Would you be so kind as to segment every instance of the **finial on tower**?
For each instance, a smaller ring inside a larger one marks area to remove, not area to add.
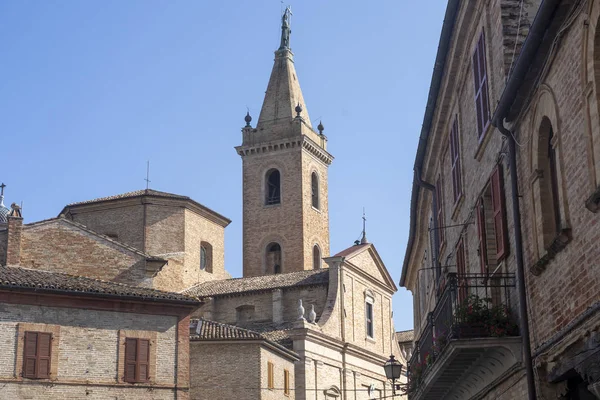
[[[363,218],[362,216],[363,222],[363,226],[362,237],[360,243],[363,244],[368,244],[368,242],[366,236],[366,220],[365,211],[363,207]]]
[[[295,111],[297,114],[296,118],[301,118],[301,115],[300,115],[303,110],[303,109],[299,102],[295,108]]]
[[[4,194],[4,188],[7,186],[3,183],[1,184],[0,185],[0,197],[3,198]]]
[[[281,37],[280,50],[285,49],[289,49],[289,39],[291,31],[290,27],[292,11],[290,6],[287,6],[282,16],[282,32]]]
[[[320,135],[323,135],[324,127],[322,124],[321,120],[317,128],[319,132]]]
[[[247,112],[247,114],[244,119],[246,123],[246,127],[251,127],[251,124],[250,124],[252,120],[252,118],[249,113],[249,109]]]

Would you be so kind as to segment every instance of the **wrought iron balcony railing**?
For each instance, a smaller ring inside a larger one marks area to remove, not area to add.
[[[448,273],[440,288],[440,295],[434,308],[427,318],[427,323],[415,344],[415,348],[408,364],[409,391],[417,391],[421,382],[435,364],[451,341],[461,339],[513,336],[519,335],[511,304],[512,293],[516,283],[514,274],[497,274],[492,276],[485,274],[462,274]]]

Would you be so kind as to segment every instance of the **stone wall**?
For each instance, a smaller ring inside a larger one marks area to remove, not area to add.
[[[14,399],[41,398],[50,399],[81,398],[104,399],[108,398],[127,399],[173,399],[174,393],[177,346],[177,317],[173,316],[124,313],[67,308],[12,304],[4,303],[2,307],[2,320],[0,326],[0,397]],[[126,330],[155,335],[155,350],[160,356],[150,368],[152,392],[148,393],[148,385],[120,383],[117,371],[119,330]],[[22,336],[16,334],[20,329],[35,330],[56,329],[53,335],[53,351],[54,357],[52,367],[56,372],[51,385],[44,384],[45,381],[29,380],[21,377],[21,369],[17,370],[16,361],[21,358],[16,354],[17,340],[22,340]]]

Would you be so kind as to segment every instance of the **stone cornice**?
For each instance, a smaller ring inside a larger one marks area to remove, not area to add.
[[[288,138],[276,141],[253,145],[239,146],[235,147],[238,154],[242,157],[268,153],[292,149],[302,147],[326,165],[330,165],[334,158],[334,157],[312,140],[305,135],[300,137]]]

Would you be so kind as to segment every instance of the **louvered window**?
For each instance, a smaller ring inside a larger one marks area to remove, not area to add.
[[[486,67],[485,44],[485,36],[482,31],[473,55],[473,69],[474,77],[475,99],[478,134],[480,140],[489,124],[490,117],[489,113],[488,94],[488,88]]]
[[[148,339],[126,338],[125,347],[125,381],[133,383],[138,382],[147,382],[149,379],[149,364],[150,342]]]
[[[451,172],[452,174],[454,202],[456,203],[460,197],[462,193],[461,171],[460,162],[460,149],[459,140],[458,119],[456,116],[450,130],[450,139],[451,161]]]
[[[32,332],[26,331],[24,337],[25,341],[24,348],[23,377],[34,379],[42,379],[50,377],[51,351],[52,333],[36,332]]]

